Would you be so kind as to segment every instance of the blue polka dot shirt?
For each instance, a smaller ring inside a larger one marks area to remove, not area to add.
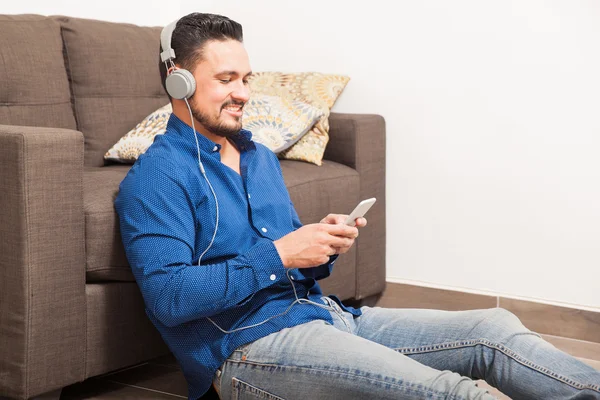
[[[215,229],[216,217],[216,203],[208,184],[199,169],[196,144],[191,128],[172,113],[165,134],[156,136],[153,144],[138,159],[120,185],[115,207],[119,217],[122,239],[128,260],[144,299],[147,314],[179,362],[187,380],[190,399],[198,399],[209,389],[215,371],[237,347],[283,329],[318,319],[332,322],[328,310],[309,304],[296,304],[286,313],[258,326],[231,333],[222,333],[208,318],[226,331],[259,323],[284,312],[295,299],[292,286],[273,242],[301,226],[284,183],[278,159],[268,148],[251,140],[251,133],[243,129],[233,140],[240,153],[240,175],[220,161],[220,146],[197,133],[203,166],[217,196],[220,213],[217,233],[214,242],[197,266],[199,257],[209,245]],[[309,269],[290,269],[289,274],[299,297],[321,303],[322,292],[316,280],[329,276],[335,260],[335,255],[329,263]],[[349,311],[359,315],[360,311],[347,307]]]

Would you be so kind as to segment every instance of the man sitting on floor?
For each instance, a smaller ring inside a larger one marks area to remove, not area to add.
[[[202,397],[213,382],[221,398],[324,399],[490,399],[494,398],[471,379],[483,379],[514,399],[600,399],[600,372],[560,351],[523,326],[516,316],[501,308],[455,312],[344,306],[336,297],[323,295],[317,281],[330,275],[337,256],[348,251],[367,220],[358,218],[356,228],[344,224],[345,215],[330,214],[318,223],[302,225],[288,196],[276,154],[251,140],[251,133],[241,129],[242,110],[250,95],[247,79],[252,74],[242,35],[241,25],[223,16],[193,13],[164,28],[162,39],[161,73],[174,109],[165,134],[157,136],[152,146],[139,158],[123,181],[115,203],[127,257],[142,293],[148,315],[180,363],[189,385],[189,399]]]

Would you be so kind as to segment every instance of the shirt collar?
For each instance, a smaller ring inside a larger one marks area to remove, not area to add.
[[[187,139],[189,137],[193,142],[192,128],[181,120],[172,112],[167,124],[167,131],[173,131]],[[240,152],[244,152],[255,148],[255,144],[252,140],[252,132],[241,128],[239,135],[230,136],[230,138],[237,146]],[[198,132],[197,136],[198,138],[198,143],[201,149],[207,152],[213,152],[220,151],[221,145],[214,142]]]

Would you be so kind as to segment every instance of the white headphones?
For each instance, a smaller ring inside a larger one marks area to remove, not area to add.
[[[181,69],[176,67],[173,61],[176,56],[174,51],[171,46],[172,35],[179,19],[164,27],[160,36],[162,51],[160,55],[162,60],[165,64],[167,71],[167,76],[165,82],[167,92],[172,98],[179,99],[188,99],[194,94],[196,87],[196,83],[192,73],[185,69]]]

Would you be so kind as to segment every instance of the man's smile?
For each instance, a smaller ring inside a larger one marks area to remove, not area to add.
[[[244,104],[235,103],[231,103],[224,105],[221,110],[224,110],[229,114],[236,117],[241,117],[243,113],[243,108]]]

